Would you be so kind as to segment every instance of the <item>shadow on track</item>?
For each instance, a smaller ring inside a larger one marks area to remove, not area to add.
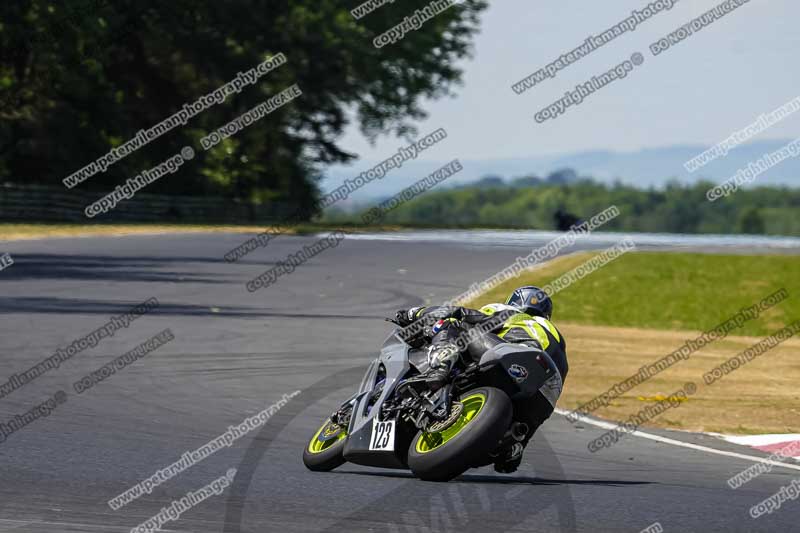
[[[0,298],[0,314],[15,313],[64,314],[89,314],[112,315],[126,312],[141,301],[121,302],[77,299],[73,298],[41,297],[20,298],[16,297]],[[170,304],[161,302],[158,308],[153,309],[150,314],[156,315],[187,316],[290,318],[324,319],[328,320],[341,319],[366,319],[383,321],[382,318],[371,315],[322,314],[318,313],[275,313],[263,308],[241,307],[216,307],[212,308],[206,305]]]
[[[429,527],[434,531],[507,530],[537,518],[550,529],[568,532],[576,531],[575,507],[568,484],[556,482],[552,484],[518,483],[509,478],[510,483],[497,483],[491,492],[479,481],[483,478],[495,480],[493,476],[467,475],[461,478],[476,479],[475,483],[463,483],[458,480],[448,483],[434,483],[419,481],[408,474],[408,480],[388,493],[357,509],[351,511],[321,531],[331,532],[354,531],[354,524],[378,524],[393,532],[400,531],[399,527]],[[254,475],[262,459],[279,435],[309,407],[332,393],[348,387],[355,388],[363,375],[364,367],[360,366],[344,370],[321,380],[307,388],[284,407],[263,426],[244,454],[226,501],[224,533],[242,533],[244,520],[243,512]],[[543,435],[535,440],[537,462],[547,465],[548,470],[558,476],[566,477],[557,456]],[[340,475],[336,472],[318,475]],[[404,474],[389,471],[389,475]]]
[[[451,483],[474,483],[497,484],[534,485],[572,485],[605,486],[625,486],[649,485],[657,483],[646,481],[600,480],[583,480],[553,479],[525,476],[513,476],[464,474],[454,479]],[[337,468],[336,473],[340,474],[412,479],[416,479],[414,475],[408,472],[383,472],[343,470]]]

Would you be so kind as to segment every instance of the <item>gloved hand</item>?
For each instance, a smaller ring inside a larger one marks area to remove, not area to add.
[[[395,320],[399,323],[401,327],[405,327],[411,324],[415,319],[416,314],[422,307],[415,307],[407,310],[402,309],[397,311],[395,316]]]
[[[403,310],[401,309],[396,312],[395,316],[395,320],[401,327],[405,327],[409,325],[411,321],[408,316],[408,310]]]

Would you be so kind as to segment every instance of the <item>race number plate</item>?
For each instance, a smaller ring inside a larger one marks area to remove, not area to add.
[[[374,419],[371,440],[369,449],[372,451],[394,451],[395,431],[395,420],[381,421]]]

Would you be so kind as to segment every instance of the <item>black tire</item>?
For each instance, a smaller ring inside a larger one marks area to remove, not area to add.
[[[303,455],[303,463],[309,470],[321,472],[331,471],[346,462],[343,456],[343,452],[346,439],[340,439],[320,451],[312,451],[311,447],[326,428],[330,426],[331,422],[329,418],[311,438],[304,448]]]
[[[431,450],[421,452],[417,450],[417,444],[423,437],[423,432],[419,431],[409,446],[408,457],[408,464],[413,473],[421,479],[429,481],[448,481],[458,476],[486,457],[488,453],[492,452],[511,424],[512,416],[512,403],[508,396],[501,390],[491,387],[481,387],[462,393],[461,398],[467,398],[482,393],[485,397],[484,404],[471,421],[447,441]]]

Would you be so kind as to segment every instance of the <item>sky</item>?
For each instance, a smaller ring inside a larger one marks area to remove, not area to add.
[[[448,131],[448,138],[420,156],[420,162],[462,158],[481,159],[538,157],[593,150],[632,151],[676,145],[713,145],[757,118],[800,95],[800,72],[798,68],[800,4],[797,0],[753,0],[656,57],[650,53],[649,45],[718,4],[720,0],[679,0],[672,9],[660,13],[520,96],[511,91],[511,85],[583,43],[589,35],[596,35],[627,18],[633,9],[643,9],[650,0],[493,0],[481,17],[481,31],[474,41],[474,56],[464,61],[464,85],[454,87],[455,97],[424,103],[430,118],[417,124],[421,134],[443,127]],[[636,51],[644,55],[644,63],[624,78],[604,87],[555,119],[537,124],[533,115],[582,83],[629,58]],[[391,156],[405,141],[382,136],[372,147],[353,124],[339,144],[369,162]],[[795,139],[800,132],[800,113],[760,134],[756,140]]]

